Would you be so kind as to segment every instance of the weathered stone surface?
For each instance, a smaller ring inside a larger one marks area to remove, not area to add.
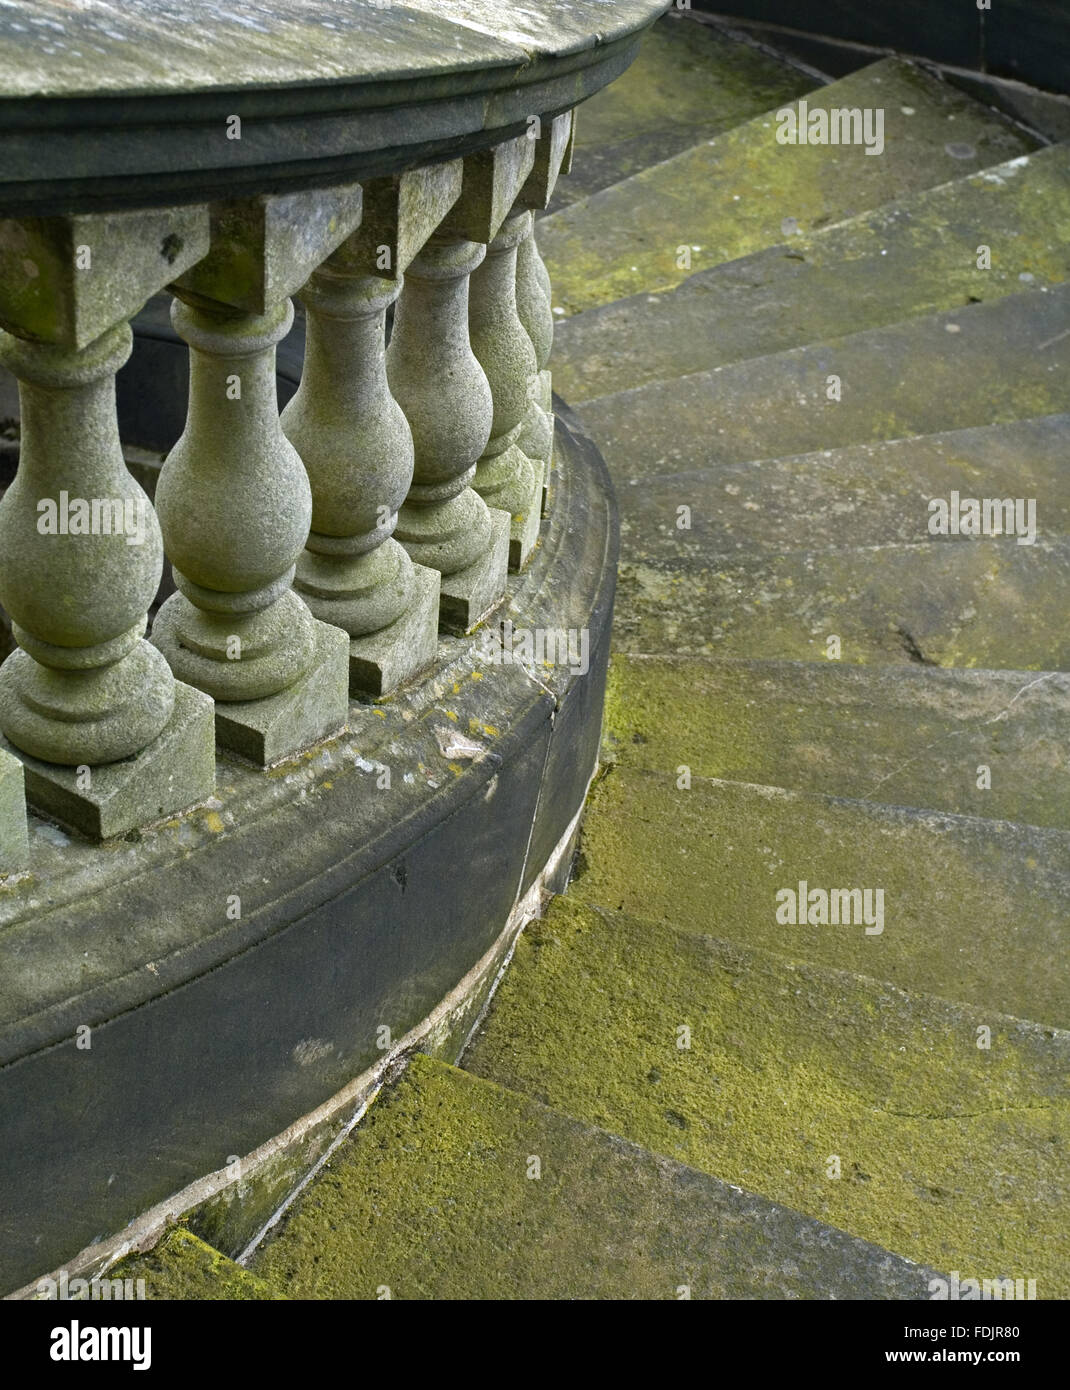
[[[994,112],[900,59],[886,59],[807,95],[808,109],[884,109],[884,153],[871,158],[862,145],[779,144],[774,110],[543,220],[540,241],[554,280],[554,304],[572,314],[635,292],[673,289],[694,272],[783,241],[782,223],[790,217],[805,234],[916,190],[934,186],[1030,151],[1035,143]],[[690,248],[690,265],[679,266],[681,247]]]
[[[1012,537],[957,544],[926,543],[854,547],[719,561],[699,567],[653,565],[632,554],[626,540],[620,571],[614,641],[617,649],[636,652],[827,661],[830,636],[838,637],[843,662],[982,667],[1045,671],[1068,669],[1070,641],[1064,618],[1070,586],[1070,542],[1060,539],[1020,547]]]
[[[494,545],[492,520],[485,502],[470,486],[492,430],[494,403],[487,376],[472,350],[468,329],[469,276],[485,257],[485,247],[472,241],[452,240],[437,231],[410,266],[396,312],[387,358],[388,385],[403,408],[412,433],[415,458],[412,486],[398,516],[395,534],[413,559],[449,577],[468,570],[460,589],[475,592],[486,607],[476,612],[466,605],[462,632],[474,622],[504,594],[504,574],[496,595],[487,588],[490,577],[498,584],[497,572],[487,568],[487,557]],[[444,588],[440,615],[444,624],[455,621]]]
[[[348,237],[336,254],[337,263],[349,272],[395,278],[404,271],[461,194],[463,160],[450,160],[441,163],[371,180],[363,185],[363,201],[360,227]]]
[[[338,734],[344,726],[348,713],[350,639],[345,630],[314,620],[312,631],[312,662],[292,684],[273,695],[247,701],[219,702],[215,708],[216,738],[220,746],[246,758],[262,767],[296,756],[315,743]]]
[[[179,810],[211,793],[211,758],[198,757],[198,734],[177,706],[177,686],[163,659],[143,639],[146,612],[163,570],[160,531],[151,504],[125,467],[116,422],[114,373],[130,354],[130,327],[121,322],[81,351],[64,345],[25,342],[5,336],[5,357],[19,377],[23,443],[18,472],[0,505],[0,526],[5,560],[0,588],[20,649],[9,655],[0,674],[0,726],[13,745],[40,764],[28,770],[28,798],[92,835],[113,833]],[[101,763],[104,788],[86,786]]]
[[[473,1072],[660,1153],[918,1261],[983,1277],[1036,1277],[1038,1297],[1061,1298],[1070,1286],[1061,1233],[1068,1182],[1061,1152],[1070,1136],[1070,1107],[1066,1079],[1070,1035],[831,970],[804,966],[660,924],[604,916],[565,898],[525,931],[465,1066]],[[706,931],[716,931],[720,875],[706,895]],[[682,838],[672,819],[653,832],[662,849]],[[688,831],[687,843],[721,853],[720,843]],[[650,831],[632,849],[650,866]],[[977,1047],[979,1026],[991,1027],[991,1050]],[[841,1177],[828,1177],[830,1156],[839,1157]],[[690,1030],[690,1048],[680,1046],[682,1024]]]
[[[552,199],[559,175],[564,171],[564,164],[573,147],[575,112],[569,111],[556,116],[541,128],[536,142],[533,164],[517,198],[518,207],[539,210],[545,210]]]
[[[857,798],[871,788],[859,786],[851,799],[693,777],[690,789],[677,789],[677,768],[656,774],[621,768],[601,782],[585,825],[583,851],[588,866],[575,890],[584,900],[679,928],[731,939],[885,980],[911,991],[924,990],[993,1010],[1064,1027],[1070,1020],[1070,983],[1050,965],[1060,954],[1070,894],[1070,832],[885,805]],[[882,888],[885,901],[883,931],[867,933],[862,925],[785,925],[777,920],[779,890],[796,889],[802,880],[817,888]],[[645,846],[660,842],[658,856],[645,857]],[[639,855],[644,855],[642,874],[634,872]]]
[[[1070,479],[1065,464],[1070,428],[1070,413],[1028,420],[826,449],[789,458],[768,458],[658,476],[620,489],[621,517],[629,554],[673,569],[808,552],[893,544],[987,545],[997,522],[1026,551],[1033,539],[1070,535]],[[949,512],[956,493],[955,525],[967,499],[990,501],[990,516],[978,512],[987,534],[942,533],[940,513],[930,505],[941,500]],[[992,510],[1004,498],[1012,503],[1009,509]],[[677,509],[688,506],[686,519]]]
[[[151,296],[206,255],[209,248],[208,208],[198,205],[158,210],[80,214],[71,216],[0,221],[0,325],[18,336],[75,349],[84,348],[100,335],[133,316]]]
[[[254,1269],[268,1281],[297,1297],[376,1299],[385,1285],[394,1299],[678,1299],[686,1285],[690,1298],[925,1298],[930,1272],[790,1211],[444,1064],[417,1055],[394,1087],[378,1099],[364,1122],[298,1202],[278,1236],[254,1258]],[[541,1163],[537,1181],[529,1175],[533,1156]]]
[[[494,240],[533,169],[537,142],[528,133],[464,158],[461,194],[439,228],[442,237],[487,244]]]
[[[1070,409],[1070,334],[1070,285],[1012,295],[994,303],[972,305],[785,351],[586,402],[581,411],[583,423],[601,449],[620,489],[633,479],[844,446],[1037,417]],[[840,378],[840,401],[828,397],[831,376]]]
[[[314,270],[349,236],[360,223],[362,200],[359,183],[286,194],[263,194],[258,197],[211,204],[211,250],[183,276],[173,276],[177,291],[225,304],[253,315],[263,315],[299,290]]]
[[[438,649],[440,576],[437,571],[414,564],[411,598],[407,609],[393,622],[380,630],[351,640],[349,644],[350,691],[378,698],[390,694],[399,684],[420,674],[434,661]]]
[[[25,867],[29,856],[23,767],[19,760],[6,750],[0,749],[0,873],[7,874]]]
[[[444,632],[459,635],[470,633],[494,610],[504,597],[510,554],[512,519],[509,513],[489,507],[489,541],[487,549],[468,566],[442,576],[440,596],[440,626]]]
[[[184,1227],[177,1226],[146,1254],[130,1256],[107,1270],[103,1278],[130,1280],[143,1280],[146,1300],[246,1301],[253,1300],[286,1300],[289,1296],[221,1254]]]
[[[559,390],[573,405],[593,397],[883,325],[977,301],[990,302],[1031,286],[1051,286],[1070,278],[1070,146],[1052,146],[965,178],[886,204],[837,226],[780,240],[780,244],[689,277],[676,290],[631,296],[558,323],[553,365]],[[978,268],[980,246],[990,248],[991,268]]]
[[[98,766],[61,766],[22,754],[28,800],[45,815],[94,839],[112,839],[186,810],[211,798],[215,785],[213,702],[204,693],[175,681],[173,710],[158,736],[136,755]]]
[[[283,430],[299,452],[308,474],[312,499],[311,530],[297,562],[295,585],[315,617],[343,628],[353,641],[364,642],[364,657],[350,653],[351,690],[381,695],[428,663],[437,643],[438,573],[427,571],[418,586],[412,560],[392,534],[413,477],[414,449],[410,426],[389,388],[385,366],[385,314],[400,290],[400,280],[351,271],[348,246],[318,269],[303,291],[308,313],[304,366],[300,386],[280,418]],[[402,644],[392,654],[390,640]]]
[[[608,684],[603,758],[626,767],[673,776],[686,763],[694,776],[780,786],[837,796],[859,796],[884,803],[1069,829],[1067,726],[1070,722],[1070,677],[1062,673],[951,670],[917,665],[879,667],[845,666],[833,661],[719,661],[701,658],[618,656],[613,657]],[[982,767],[990,769],[991,785],[983,788]]]
[[[734,40],[680,12],[671,12],[645,35],[638,57],[623,76],[584,103],[579,111],[575,159],[569,178],[557,185],[552,206],[559,209],[618,182],[769,109],[807,93],[816,84],[812,78],[765,52]]]
[[[552,0],[526,0],[521,4],[487,0],[392,0],[391,4],[341,7],[326,0],[277,0],[269,14],[253,0],[234,0],[223,9],[213,0],[197,0],[178,11],[161,11],[155,0],[101,0],[90,9],[65,12],[61,23],[47,0],[24,0],[0,30],[4,96],[139,94],[245,86],[304,85],[349,79],[425,78],[486,66],[512,70],[538,58],[571,55],[625,37],[653,21],[664,8],[664,0],[573,0],[566,13]]]

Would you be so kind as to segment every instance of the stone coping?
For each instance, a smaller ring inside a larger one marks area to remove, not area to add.
[[[667,8],[666,0],[529,0],[524,5],[495,0],[281,0],[269,5],[237,0],[222,7],[204,0],[107,0],[77,8],[51,0],[23,0],[0,9],[0,105],[5,135],[0,157],[0,207],[7,216],[177,203],[365,178],[472,151],[522,132],[530,120],[567,110],[609,83],[630,64],[642,32]]]

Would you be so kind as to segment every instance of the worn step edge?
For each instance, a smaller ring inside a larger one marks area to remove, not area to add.
[[[598,1298],[657,1297],[651,1286],[663,1288],[665,1298],[700,1297],[923,1298],[934,1272],[822,1222],[649,1149],[487,1078],[417,1055],[391,1091],[383,1093],[346,1152],[335,1156],[330,1186],[308,1191],[307,1203],[257,1256],[257,1266],[307,1297],[358,1297],[386,1284],[393,1297],[407,1297],[406,1279],[418,1297],[465,1297],[448,1291],[466,1278],[468,1297],[516,1296],[515,1265],[523,1264],[520,1298]],[[383,1188],[367,1193],[367,1164],[385,1172]],[[539,1183],[528,1185],[524,1176],[532,1155],[540,1155]],[[365,1201],[374,1215],[351,1235],[345,1220],[361,1219]],[[413,1251],[411,1232],[417,1219],[422,1225],[419,1253]],[[434,1173],[434,1194],[427,1192],[428,1173]]]

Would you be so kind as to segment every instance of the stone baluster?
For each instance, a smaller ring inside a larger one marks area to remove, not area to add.
[[[216,738],[220,745],[262,766],[272,764],[340,730],[348,715],[348,633],[315,618],[290,584],[310,527],[312,508],[308,479],[299,455],[280,429],[275,378],[275,346],[293,323],[290,297],[360,221],[360,187],[350,186],[326,191],[261,197],[212,207],[212,249],[200,263],[174,283],[173,323],[190,347],[190,398],[186,428],[161,470],[155,499],[177,591],[159,610],[151,637],[177,675],[216,699]]]
[[[414,561],[392,533],[413,477],[414,453],[411,429],[387,382],[385,362],[385,313],[402,289],[402,272],[460,194],[461,161],[439,165],[365,183],[361,224],[312,276],[300,294],[307,311],[306,352],[300,388],[282,414],[282,429],[300,454],[310,478],[312,502],[311,532],[297,564],[295,585],[314,615],[349,632],[350,692],[379,697],[430,664],[438,647],[440,573]]]
[[[517,312],[516,289],[517,246],[526,234],[530,213],[506,217],[497,235],[489,243],[484,261],[472,275],[469,323],[473,352],[485,371],[493,396],[492,431],[478,465],[473,485],[487,503],[509,513],[511,518],[509,564],[514,571],[524,568],[539,536],[544,464],[528,457],[517,441],[528,413],[532,387],[538,373],[535,351]]]
[[[144,639],[148,610],[162,575],[163,551],[156,514],[125,466],[115,410],[115,374],[132,350],[128,319],[151,296],[208,250],[208,213],[204,207],[0,222],[0,352],[20,383],[21,447],[18,473],[0,505],[0,595],[19,646],[0,668],[0,728],[24,764],[27,797],[45,814],[99,838],[114,837],[210,797],[215,784],[211,699],[175,680],[162,657]]]
[[[527,455],[542,462],[543,469],[542,515],[549,512],[553,461],[553,428],[551,375],[548,367],[553,341],[553,321],[550,277],[536,245],[534,210],[544,210],[549,204],[559,175],[568,172],[574,142],[575,112],[567,112],[555,118],[543,127],[537,144],[533,168],[518,198],[518,205],[532,210],[528,217],[526,233],[518,245],[516,293],[518,314],[534,346],[537,366],[527,412],[518,442]]]
[[[487,616],[504,596],[510,545],[510,515],[488,505],[471,485],[492,433],[495,404],[485,372],[472,349],[469,332],[469,278],[486,256],[484,243],[493,240],[532,163],[531,142],[524,138],[464,159],[461,196],[407,269],[387,356],[388,381],[412,428],[415,455],[413,483],[399,514],[395,534],[413,559],[441,572],[440,625],[447,632],[466,634]]]
[[[533,212],[525,212],[525,232],[517,248],[516,298],[518,315],[532,343],[537,368],[532,379],[528,404],[518,442],[523,451],[542,466],[543,515],[547,514],[553,453],[553,426],[551,380],[548,364],[553,342],[553,318],[547,286],[550,282],[535,242]]]

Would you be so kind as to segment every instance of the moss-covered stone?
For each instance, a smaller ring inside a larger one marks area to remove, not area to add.
[[[1069,1036],[832,970],[802,966],[665,926],[606,917],[569,899],[557,899],[546,918],[527,929],[466,1064],[471,1070],[670,1156],[937,1268],[980,1277],[1036,1277],[1039,1297],[1065,1297],[1070,1286],[1062,1229],[1068,1186],[1065,1152],[1070,1133],[1066,1077]],[[993,1029],[990,1051],[976,1046],[981,1024]]]
[[[637,652],[826,661],[830,634],[839,637],[845,663],[930,664],[1027,670],[1062,670],[1070,665],[1070,635],[1064,621],[1070,589],[1070,541],[1039,542],[1030,548],[1008,539],[958,544],[904,544],[788,554],[675,568],[626,556],[620,565],[614,637],[616,649]]]
[[[299,1201],[276,1238],[255,1258],[256,1269],[297,1296],[314,1298],[579,1299],[770,1298],[925,1298],[929,1273],[827,1227],[547,1108],[533,1101],[428,1058],[415,1057],[399,1082],[379,1099],[352,1139]]]
[[[885,110],[884,153],[871,158],[862,145],[778,144],[775,110],[644,171],[544,220],[539,239],[554,285],[554,303],[571,314],[636,292],[673,289],[691,273],[781,242],[784,219],[792,218],[805,234],[922,188],[931,187],[1030,151],[1035,143],[993,111],[900,59],[886,59],[807,95],[809,109],[877,108]],[[690,264],[680,265],[680,246],[691,247]]]
[[[675,769],[665,775],[618,769],[600,782],[588,813],[582,844],[586,870],[573,891],[590,903],[688,931],[708,934],[893,982],[904,989],[931,991],[987,1009],[1065,1026],[1070,1022],[1070,982],[1050,964],[1061,955],[1070,896],[1070,836],[1067,832],[931,813],[771,788],[692,778],[690,789],[680,790]],[[857,925],[787,925],[778,920],[778,893],[804,881],[814,888],[883,889],[883,930],[868,932]]]
[[[180,1225],[170,1230],[156,1246],[145,1254],[128,1257],[107,1271],[107,1278],[136,1281],[144,1280],[145,1297],[150,1300],[284,1300],[289,1296],[229,1259]]]
[[[561,321],[555,336],[553,366],[556,389],[574,405],[586,399],[794,347],[978,301],[990,302],[1030,286],[1053,286],[1070,275],[1070,146],[1055,146],[884,205],[851,220],[807,235],[780,236],[776,245],[688,277],[675,289],[657,294],[639,293]],[[978,249],[989,247],[988,262]]]
[[[574,159],[569,177],[558,184],[552,208],[564,207],[724,131],[778,104],[798,97],[813,87],[813,80],[799,70],[746,43],[739,42],[681,12],[671,12],[648,32],[635,62],[622,77],[579,107]]]
[[[719,661],[704,658],[632,657],[619,653],[610,664],[602,760],[671,777],[685,763],[695,776],[788,787],[799,790],[1070,829],[1066,782],[1070,770],[1065,735],[1066,712],[1070,703],[1070,677],[1066,674],[948,670],[919,665],[870,668],[833,662]],[[991,771],[987,788],[981,768]]]

